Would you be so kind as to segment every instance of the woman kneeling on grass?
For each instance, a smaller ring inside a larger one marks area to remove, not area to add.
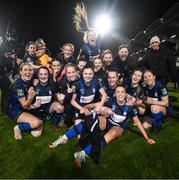
[[[20,70],[20,78],[18,79],[12,84],[11,89],[9,103],[9,114],[14,121],[15,122],[19,124],[14,127],[14,138],[17,140],[21,140],[22,136],[21,132],[24,131],[31,130],[31,134],[35,137],[41,136],[43,127],[42,124],[42,120],[31,114],[30,110],[34,108],[34,107],[38,107],[40,106],[40,102],[36,100],[34,104],[32,104],[35,94],[32,78],[33,74],[33,70],[31,65],[27,63],[25,63],[21,65]]]
[[[144,92],[146,99],[147,108],[145,114],[152,118],[144,120],[143,126],[147,129],[150,128],[154,132],[159,132],[163,121],[163,116],[165,116],[169,114],[171,110],[171,108],[169,105],[169,100],[168,93],[166,87],[162,85],[160,81],[156,81],[155,79],[155,75],[152,71],[148,70],[145,70],[144,75],[143,73],[144,80],[146,84],[144,87]]]
[[[115,98],[110,101],[112,102],[108,102],[108,107],[103,107],[102,111],[105,113],[100,112],[104,115],[102,116],[98,116],[98,118],[94,117],[98,120],[98,123],[101,130],[106,130],[104,131],[108,133],[105,133],[103,138],[101,138],[100,147],[100,149],[103,149],[106,144],[107,144],[115,138],[117,137],[121,137],[124,131],[128,121],[129,117],[130,116],[136,124],[138,128],[144,137],[146,141],[150,144],[154,144],[155,142],[154,140],[149,138],[138,118],[137,113],[137,112],[133,106],[129,106],[126,101],[126,92],[123,86],[118,86],[115,91]],[[80,123],[67,131],[64,135],[56,140],[56,141],[49,145],[50,148],[54,148],[58,146],[60,144],[64,144],[70,139],[74,137],[79,133],[79,134],[83,133],[84,128],[84,124]],[[91,145],[89,140],[88,145],[81,151],[74,153],[75,160],[75,164],[77,167],[81,167],[81,165],[84,161],[86,156],[91,155],[92,152],[94,147],[92,143]],[[95,127],[96,120],[95,123],[90,127]],[[105,118],[104,114],[108,115],[109,116]],[[112,108],[107,108],[110,107]]]

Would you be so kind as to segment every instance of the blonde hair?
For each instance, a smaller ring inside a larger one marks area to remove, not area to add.
[[[62,46],[61,50],[63,51],[65,47],[66,46],[70,46],[72,48],[72,52],[74,52],[75,49],[73,44],[69,43],[66,43]]]
[[[41,46],[40,49],[46,49],[46,44],[43,39],[40,38],[36,40],[35,43],[35,44],[37,48],[38,51],[39,48],[39,44]]]
[[[83,37],[84,43],[88,44],[86,43],[90,42],[88,40],[88,35],[90,32],[94,32],[96,35],[97,37],[97,33],[94,29],[90,28],[89,30],[84,33],[84,39]]]
[[[76,65],[72,63],[67,63],[69,64],[66,64],[64,68],[65,70],[65,72],[67,72],[67,68],[72,67],[76,70],[74,71],[77,71],[77,69]]]
[[[32,65],[26,62],[27,63],[22,63],[20,66],[20,71],[22,71],[23,67],[27,65],[31,67],[32,69]]]
[[[111,50],[107,49],[108,50],[104,50],[101,57],[102,61],[105,55],[106,54],[111,54],[113,58],[113,54]]]

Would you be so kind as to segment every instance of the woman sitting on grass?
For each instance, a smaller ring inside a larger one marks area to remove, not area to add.
[[[145,70],[143,76],[146,84],[144,87],[144,93],[146,97],[146,103],[148,106],[145,114],[152,118],[148,119],[147,118],[143,124],[144,128],[148,129],[149,127],[154,132],[159,132],[163,121],[163,116],[167,115],[170,112],[169,101],[168,93],[166,87],[163,86],[160,81],[156,81],[155,78],[155,76],[153,72],[149,70]]]
[[[121,137],[126,127],[129,117],[130,116],[136,124],[138,128],[144,137],[146,141],[150,144],[154,144],[155,142],[154,140],[149,138],[138,118],[137,113],[137,112],[133,106],[129,106],[126,101],[126,92],[123,86],[118,86],[115,91],[115,98],[108,102],[108,107],[103,107],[103,116],[98,116],[98,118],[94,117],[94,115],[92,119],[96,119],[91,127],[95,128],[95,126],[99,126],[101,130],[105,130],[105,132],[104,137],[101,138],[100,145],[100,149],[103,149],[106,144],[107,144],[115,138],[120,137]],[[84,130],[84,124],[80,123],[67,131],[64,135],[56,140],[56,141],[49,145],[50,148],[54,148],[58,146],[60,144],[64,144],[70,139],[74,137],[78,134],[82,134]],[[81,165],[84,161],[86,156],[91,155],[94,157],[92,153],[94,147],[90,140],[92,139],[90,137],[89,139],[89,144],[81,151],[74,153],[75,160],[75,164],[77,167],[81,167]],[[85,108],[95,108],[95,106],[91,106],[89,105],[84,108],[84,113],[87,109]],[[104,114],[109,116],[105,118]],[[92,132],[90,128],[89,133],[91,133]],[[94,123],[98,122],[98,124]]]
[[[9,114],[14,121],[14,122],[19,124],[14,127],[14,137],[17,141],[22,139],[22,131],[24,131],[31,130],[31,134],[36,137],[40,136],[42,133],[43,126],[42,125],[42,120],[31,114],[30,110],[34,108],[35,107],[39,107],[41,103],[37,100],[36,100],[33,105],[32,102],[35,96],[35,93],[32,79],[33,73],[33,69],[31,65],[27,63],[25,63],[20,66],[20,78],[18,79],[12,84],[10,92],[9,105]],[[35,133],[32,132],[36,131],[35,132]]]

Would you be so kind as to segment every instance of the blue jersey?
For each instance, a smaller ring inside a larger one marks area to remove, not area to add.
[[[115,126],[120,126],[121,128],[125,128],[129,119],[130,118],[128,117],[133,118],[137,116],[137,111],[133,106],[129,106],[125,104],[123,105],[121,105],[117,104],[116,99],[114,98],[109,101],[111,102],[108,102],[108,105],[112,110],[114,114],[113,115],[108,117],[107,119],[110,124],[110,125]]]
[[[41,85],[40,81],[34,88],[35,90],[35,100],[38,100],[36,99],[40,100],[41,104],[41,106],[40,107],[35,109],[35,110],[39,111],[43,111],[42,112],[46,110],[51,103],[52,101],[53,89],[51,85],[50,84],[49,82],[46,86],[45,84],[45,86]]]
[[[64,59],[64,57],[63,52],[59,57],[55,58],[59,61],[60,61],[60,62],[63,66],[63,68],[66,64],[70,63],[74,63],[75,65],[76,62],[74,56],[69,57],[69,59]]]
[[[101,48],[98,41],[97,40],[96,45],[95,47],[92,47],[89,43],[85,44],[84,45],[80,50],[79,54],[80,58],[84,58],[88,61],[93,62],[93,59],[98,56],[99,56],[101,52]]]
[[[140,83],[139,82],[138,86],[134,87],[132,85],[132,79],[130,78],[125,78],[123,82],[123,85],[126,91],[126,93],[135,98],[143,99],[144,95],[144,92],[142,87]]]
[[[84,79],[80,79],[75,85],[75,90],[74,94],[77,94],[77,102],[82,106],[92,103],[94,103],[94,99],[96,94],[97,96],[97,92],[101,90],[102,88],[103,90],[103,88],[99,82],[95,79],[92,80],[89,85],[86,85],[83,80]]]
[[[115,96],[115,88],[113,89],[110,88],[108,84],[109,83],[105,83],[104,88],[107,95],[110,100],[112,97],[112,100]]]
[[[150,97],[154,100],[160,101],[162,97],[168,96],[168,93],[166,87],[162,85],[163,84],[159,81],[156,81],[155,86],[151,88],[147,85],[143,85],[145,86],[143,87],[145,96]]]
[[[16,118],[19,113],[23,112],[23,110],[24,110],[19,101],[19,99],[20,99],[25,97],[26,99],[28,95],[28,91],[30,87],[33,87],[33,85],[32,81],[26,82],[24,81],[20,78],[16,80],[12,85],[10,90],[9,105],[9,114],[12,118]]]

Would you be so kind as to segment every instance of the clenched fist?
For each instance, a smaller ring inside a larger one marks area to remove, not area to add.
[[[32,87],[30,87],[28,91],[28,97],[33,98],[34,98],[35,94],[34,88]]]

